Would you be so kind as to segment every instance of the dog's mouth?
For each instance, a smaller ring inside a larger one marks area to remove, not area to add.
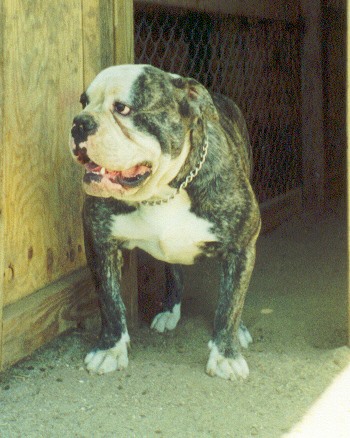
[[[85,184],[89,185],[92,183],[98,184],[109,190],[117,189],[118,190],[122,189],[135,188],[141,185],[152,173],[152,165],[148,162],[142,162],[130,168],[122,170],[113,170],[102,166],[92,161],[88,155],[85,148],[78,148],[78,150],[74,150],[73,153],[76,157],[78,162],[83,165],[86,171],[83,180]]]
[[[95,163],[91,161],[83,165],[85,166],[86,172],[84,178],[84,183],[99,182],[107,179],[111,182],[122,186],[125,188],[131,188],[139,186],[143,182],[151,175],[152,167],[147,163],[141,163],[134,166],[128,169],[120,171],[110,170]]]

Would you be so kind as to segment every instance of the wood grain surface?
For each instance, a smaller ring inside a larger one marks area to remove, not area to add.
[[[290,0],[252,0],[248,2],[244,0],[225,1],[201,0],[137,0],[138,3],[142,3],[150,5],[172,7],[178,7],[200,11],[226,14],[239,15],[247,17],[255,17],[271,19],[278,19],[292,21],[298,20],[299,15],[299,2],[295,2]]]
[[[79,95],[82,89],[82,78],[83,54],[81,36],[81,2],[77,0],[66,2],[39,0],[4,0],[3,5],[5,15],[4,80],[4,164],[3,189],[5,200],[3,208],[4,224],[6,230],[3,246],[5,256],[4,305],[12,303],[84,265],[83,244],[80,216],[82,198],[81,189],[81,172],[69,156],[68,141],[71,121],[79,106]]]
[[[82,5],[83,35],[84,65],[84,91],[98,72],[114,63],[114,38],[113,15],[114,13],[113,0],[106,0],[102,3],[95,0],[83,0]]]
[[[96,297],[93,291],[93,286],[87,270],[80,270],[37,292],[5,307],[3,317],[4,334],[3,339],[3,360],[0,365],[0,369],[4,369],[26,356],[30,354],[42,345],[68,329],[77,327],[83,320],[96,313]]]
[[[134,35],[133,31],[129,31],[134,28],[133,0],[119,0],[114,2],[114,39],[115,43],[114,58],[115,64],[132,63],[134,62]]]
[[[3,330],[2,323],[4,288],[4,264],[5,260],[4,245],[4,237],[5,233],[4,224],[4,216],[3,212],[5,199],[3,173],[4,144],[3,135],[4,125],[1,121],[4,120],[4,95],[3,91],[4,87],[3,75],[4,71],[4,65],[0,61],[0,366],[2,362],[2,340]],[[3,2],[0,2],[0,54],[3,53],[4,47],[4,23]]]

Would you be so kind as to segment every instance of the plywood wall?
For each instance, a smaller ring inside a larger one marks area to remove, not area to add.
[[[346,71],[347,69],[346,92],[346,107],[347,141],[347,227],[348,251],[347,255],[348,259],[348,345],[350,348],[350,174],[350,109],[350,14],[348,10],[346,21],[347,21],[347,26],[346,39],[347,45],[346,49],[347,55],[347,64]],[[346,3],[349,5],[349,2]]]
[[[248,1],[244,0],[227,1],[203,0],[136,0],[140,3],[165,6],[170,7],[179,7],[187,9],[192,9],[197,11],[216,12],[224,14],[229,14],[248,17],[259,17],[271,19],[285,19],[292,21],[298,19],[299,13],[299,3],[291,0],[252,0]]]
[[[3,137],[3,123],[0,122],[0,368],[1,370],[2,356],[2,337],[3,329],[2,331],[3,310],[3,304],[4,264],[4,257],[5,257],[3,245],[4,237],[5,233],[4,226],[4,217],[3,212],[5,195],[2,189],[3,187],[3,172],[4,168],[3,161],[4,156],[3,151],[4,146]],[[3,62],[0,62],[0,121],[4,119],[3,91],[4,87],[3,86]],[[4,33],[3,35],[4,23],[3,5],[4,4],[0,3],[0,53],[3,53],[4,43]]]
[[[4,241],[5,265],[4,302],[5,306],[56,280],[62,276],[82,266],[84,262],[82,233],[78,217],[81,203],[80,178],[78,169],[68,158],[68,133],[73,115],[78,109],[79,93],[82,88],[83,54],[81,40],[81,0],[73,0],[69,2],[59,2],[52,0],[5,1],[4,93],[4,164],[3,187],[5,198],[3,214],[6,232]]]
[[[133,41],[132,0],[1,0],[0,8],[0,190],[0,367],[19,359],[80,319],[76,314],[84,305],[83,294],[92,287],[83,268],[85,264],[81,215],[83,196],[81,188],[81,170],[71,159],[68,144],[70,127],[74,116],[80,109],[79,98],[88,83],[102,68],[115,63],[132,62]],[[115,37],[118,30],[130,36],[124,49],[116,49]]]

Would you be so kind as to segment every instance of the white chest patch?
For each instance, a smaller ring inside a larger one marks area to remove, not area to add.
[[[215,235],[210,231],[211,223],[204,219],[198,217],[190,211],[190,201],[186,192],[182,191],[166,204],[152,206],[146,205],[141,205],[137,211],[127,214],[114,216],[114,220],[112,229],[112,233],[115,238],[124,242],[123,247],[129,249],[137,247],[147,252],[155,258],[169,263],[192,264],[194,260],[201,252],[201,245],[207,242],[217,241]]]

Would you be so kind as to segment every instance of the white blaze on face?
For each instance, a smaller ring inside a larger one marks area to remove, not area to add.
[[[130,92],[134,83],[143,72],[146,66],[144,65],[127,65],[112,66],[101,71],[86,90],[92,104],[97,103],[98,105],[102,103],[104,105],[104,109],[108,111],[108,107],[113,101],[113,96],[119,98],[121,103],[122,102],[126,104],[130,97]]]
[[[85,142],[79,144],[80,149],[85,148],[87,157],[92,161],[85,164],[86,172],[93,172],[100,176],[84,180],[84,188],[87,193],[94,196],[109,197],[134,202],[141,202],[152,198],[157,199],[165,198],[173,194],[175,190],[168,185],[177,175],[186,160],[190,147],[189,133],[187,136],[181,152],[176,158],[172,158],[170,154],[163,154],[160,144],[155,136],[139,129],[134,124],[132,115],[133,91],[137,79],[144,73],[146,65],[121,65],[107,68],[97,75],[87,90],[88,104],[82,112],[90,115],[97,126],[96,132],[90,134]],[[140,184],[131,185],[125,184],[119,179],[113,177],[118,173],[122,176],[127,176],[132,173],[131,177],[140,178]],[[131,114],[123,115],[114,111],[116,101],[131,108]],[[138,172],[138,169],[146,169]],[[142,173],[145,177],[142,181]]]
[[[130,107],[133,86],[138,77],[143,73],[145,65],[122,65],[108,68],[99,73],[86,91],[89,98],[89,103],[83,111],[91,114],[98,125],[98,129],[95,134],[91,135],[85,145],[89,158],[100,166],[113,170],[127,170],[143,162],[157,163],[161,153],[159,142],[152,136],[138,131],[132,123],[132,117],[117,114],[113,115],[113,105],[117,101]]]

